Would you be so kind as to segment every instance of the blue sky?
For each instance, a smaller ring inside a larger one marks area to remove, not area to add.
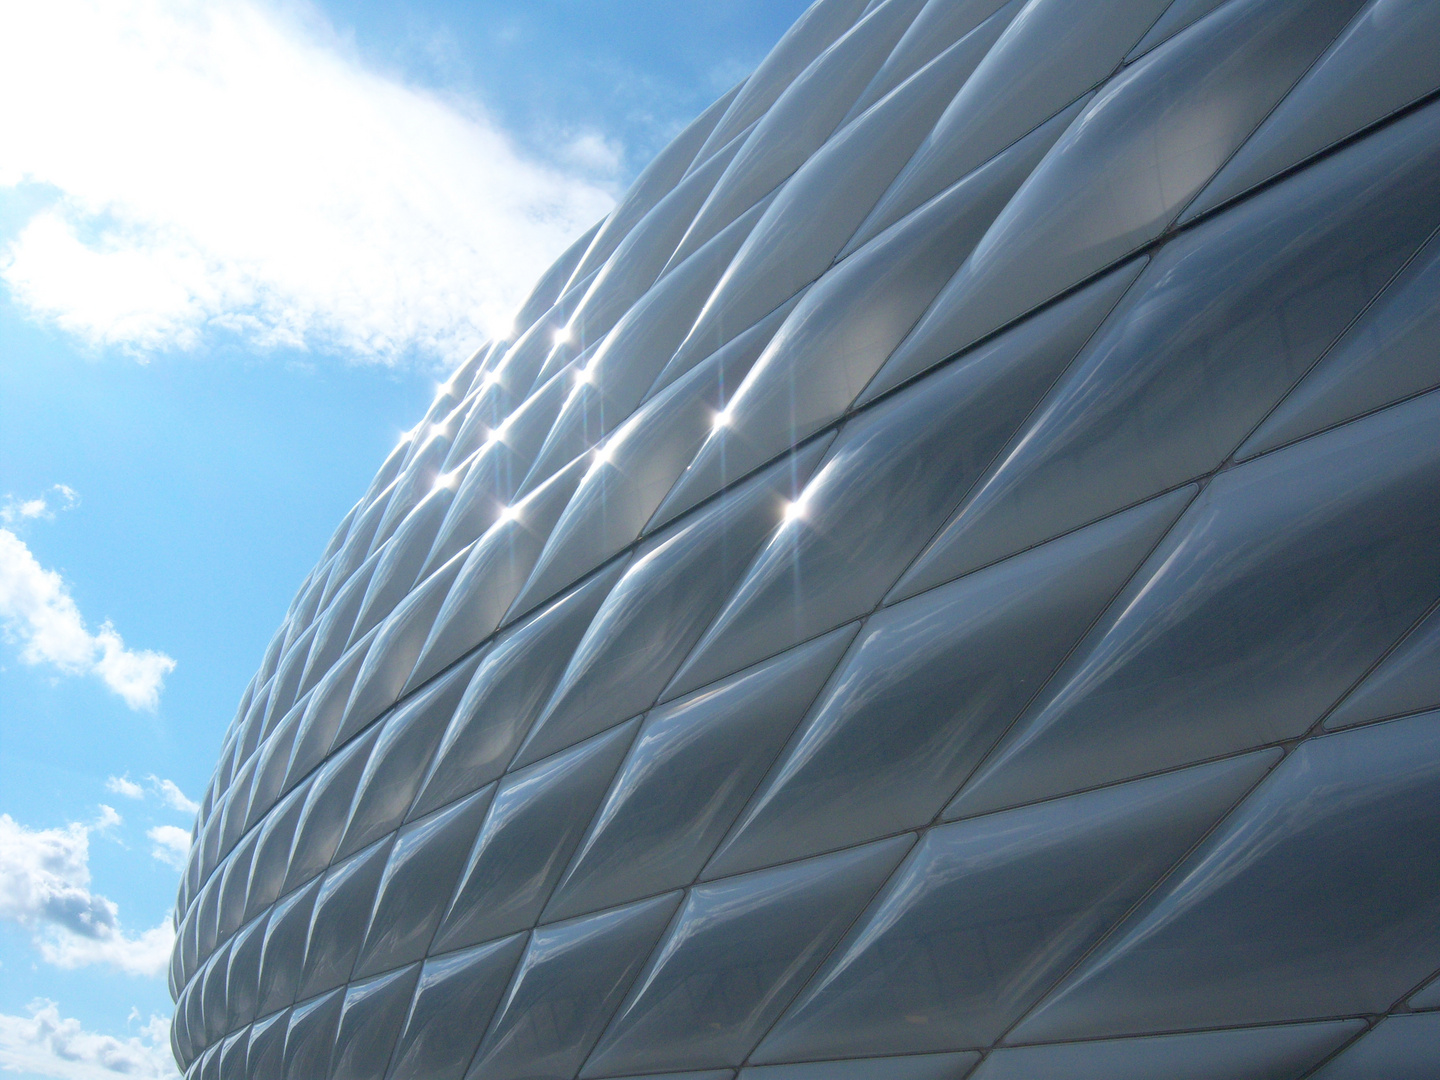
[[[166,1076],[168,996],[161,973],[180,842],[237,700],[301,579],[385,455],[428,405],[438,379],[507,321],[540,270],[603,211],[656,150],[716,96],[753,67],[806,5],[800,0],[485,0],[478,2],[338,0],[313,6],[246,0],[52,0],[0,3],[0,353],[0,1005],[0,1068],[23,1077]]]

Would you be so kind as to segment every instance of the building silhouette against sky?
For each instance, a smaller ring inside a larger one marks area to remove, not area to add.
[[[291,607],[239,708],[203,804],[177,910],[175,1053],[198,1080],[558,1080],[681,1075],[698,1080],[975,1080],[1435,1076],[1440,1022],[1440,435],[1440,5],[1424,0],[818,0],[755,72],[686,129],[537,285],[513,332],[461,366],[340,527]]]

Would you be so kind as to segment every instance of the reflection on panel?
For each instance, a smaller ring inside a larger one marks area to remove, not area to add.
[[[172,1048],[188,1080],[1270,1080],[1433,1077],[1440,1010],[1440,118],[1440,14],[1428,0],[816,0],[752,73],[680,133],[535,285],[508,334],[463,361],[337,528],[257,663],[203,792],[175,910]]]

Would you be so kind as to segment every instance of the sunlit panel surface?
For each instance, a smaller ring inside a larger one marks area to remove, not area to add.
[[[457,370],[339,528],[290,608],[232,722],[201,812],[176,911],[174,1053],[197,1080],[590,1080],[652,1076],[701,1080],[1093,1080],[1432,1077],[1440,1074],[1440,319],[1440,3],[1416,0],[818,0],[753,74],[683,132],[537,285],[508,339],[488,344]]]

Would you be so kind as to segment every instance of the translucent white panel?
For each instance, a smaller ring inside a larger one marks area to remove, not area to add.
[[[1440,241],[1432,240],[1346,332],[1297,387],[1281,402],[1236,454],[1244,459],[1402,399],[1440,385],[1440,269]]]
[[[1211,482],[1053,683],[977,772],[947,814],[974,813],[1304,734],[1419,618],[1440,594],[1440,554],[1428,540],[1440,523],[1440,400],[1421,399],[1222,474]]]
[[[388,1075],[391,1080],[461,1080],[525,945],[526,935],[520,934],[441,956],[433,956],[425,962],[405,1024],[396,1046]]]
[[[515,332],[522,333],[551,307],[560,294],[600,229],[606,225],[608,217],[600,220],[571,244],[557,259],[536,284],[515,318]]]
[[[852,107],[842,124],[859,115],[955,43],[968,35],[998,11],[1005,10],[1005,15],[993,36],[998,36],[1007,21],[1023,6],[1025,0],[928,0]]]
[[[533,926],[633,740],[637,724],[631,722],[536,765],[510,774],[500,785],[432,947],[435,952],[451,949]]]
[[[537,930],[468,1074],[476,1080],[571,1080],[597,1040],[679,904],[681,893],[673,893],[613,911]]]
[[[716,136],[714,147],[718,149],[749,123],[742,123],[732,131],[722,132],[717,129],[744,83],[722,96],[684,129],[641,173],[625,194],[620,203],[604,222],[572,272],[568,285],[572,286],[595,273],[651,209],[677,185],[693,164],[706,160],[711,152],[711,135]]]
[[[798,1001],[778,1023],[751,1059],[761,1063],[861,1055],[881,1047],[895,1053],[990,1045],[1246,792],[1280,756],[1270,751],[931,830]]]
[[[569,395],[521,490],[528,490],[576,455],[584,452],[630,416],[690,329],[697,314],[737,250],[768,204],[762,202],[745,213],[679,266],[665,275],[622,319],[598,347],[588,365],[575,371]]]
[[[677,249],[676,260],[684,258],[783,182],[823,144],[843,119],[923,5],[926,0],[882,0],[792,81],[759,121],[721,177]]]
[[[658,202],[623,240],[592,281],[584,299],[571,316],[563,335],[571,347],[582,350],[600,339],[656,281],[697,212],[743,141],[742,133],[683,178],[670,193]]]
[[[350,977],[361,942],[355,928],[365,922],[373,906],[376,891],[393,842],[392,837],[383,840],[332,867],[325,875],[315,899],[305,944],[297,997],[302,1000],[344,984]]]
[[[1440,87],[1440,67],[1433,59],[1440,51],[1440,9],[1426,0],[1372,0],[1181,217],[1185,221],[1230,199]]]
[[[365,978],[423,958],[488,807],[494,787],[488,787],[453,805],[407,826],[398,833],[375,893],[373,908],[355,966],[354,979]]]
[[[546,910],[544,921],[566,918],[692,883],[855,636],[853,626],[836,632],[651,713],[587,835]]]
[[[697,648],[692,663],[710,670],[733,670],[875,609],[1077,352],[1107,308],[1114,291],[1101,282],[1099,301],[1087,293],[1022,326],[959,363],[847,423],[796,505],[802,509],[769,539]]]
[[[351,984],[346,991],[337,1032],[330,1074],[339,1080],[383,1080],[391,1052],[405,1019],[420,971],[420,964],[414,964],[375,979]]]
[[[495,427],[487,429],[487,442],[467,466],[421,572],[426,573],[441,565],[481,536],[500,518],[529,462],[523,447],[518,449],[507,442],[507,438],[520,442],[521,431],[513,425],[501,429],[498,421]],[[550,390],[554,398],[553,407],[544,422],[549,423],[562,395],[558,384]],[[532,415],[529,410],[517,413],[522,423]],[[537,411],[533,419],[541,419]]]
[[[288,858],[282,894],[309,880],[328,866],[348,823],[348,814],[355,790],[367,762],[370,750],[379,732],[373,729],[352,742],[330,758],[312,781],[295,829],[295,838]]]
[[[409,809],[434,752],[467,687],[479,658],[474,656],[431,683],[397,707],[380,726],[379,735],[371,747],[364,770],[357,783],[344,836],[337,850],[337,857],[343,857],[398,827]]]
[[[1440,945],[1432,931],[1440,912],[1440,823],[1433,812],[1435,786],[1440,780],[1440,716],[1428,715],[1313,739],[1303,743],[1216,833],[1012,1034],[1017,1042],[1173,1030],[1179,1017],[1193,1027],[1260,1023],[1325,1016],[1381,1013],[1440,965]]]
[[[1440,189],[1432,180],[1440,161],[1440,108],[1415,115],[1189,232],[1157,253],[1122,303],[987,479],[976,489],[936,543],[948,547],[952,574],[968,570],[1219,467],[1440,223]]]
[[[289,858],[295,834],[309,791],[308,782],[296,788],[267,816],[261,830],[252,869],[247,898],[245,917],[249,919],[263,911],[279,897],[288,871]]]
[[[697,155],[702,160],[766,112],[791,81],[833,42],[850,28],[866,7],[866,0],[820,0],[811,5],[789,29],[737,92]]]
[[[1364,1029],[1363,1022],[1352,1020],[1113,1040],[1006,1049],[992,1052],[970,1080],[1148,1080],[1161,1075],[1173,1080],[1208,1080],[1222,1076],[1229,1080],[1296,1080],[1323,1058]]]
[[[899,343],[1048,146],[1048,133],[1037,133],[906,219],[822,278],[798,303],[727,405],[727,423],[715,429],[659,512],[672,515],[696,503],[842,415]]]
[[[406,688],[430,631],[466,561],[466,552],[458,554],[407,595],[397,608],[378,629],[359,671],[342,720],[342,729],[354,729],[368,723],[400,699]]]
[[[813,447],[792,461],[783,461],[716,501],[714,505],[643,544],[597,614],[541,716],[516,757],[516,764],[528,764],[652,706],[735,584],[749,560],[781,519],[783,508],[813,468],[822,448]]]
[[[618,562],[505,634],[484,654],[446,730],[411,816],[428,813],[502,775],[563,671],[575,647],[626,564]]]
[[[378,630],[372,632],[348,650],[325,674],[307,700],[285,771],[282,790],[289,790],[313,770],[336,745],[354,732],[341,733],[345,712],[356,679]],[[283,743],[277,742],[277,763]],[[276,740],[283,737],[283,731],[276,731]]]
[[[954,45],[864,115],[833,135],[781,188],[726,271],[672,362],[689,363],[721,346],[737,330],[758,320],[824,273],[859,224],[929,130],[954,93],[984,55],[1002,23],[998,16]]]
[[[850,246],[855,248],[1010,145],[1111,76],[1125,54],[1167,5],[1169,0],[1135,0],[1098,4],[1084,0],[1038,0],[1026,4],[1018,16],[1003,18],[993,32],[999,38],[856,235]]]
[[[601,561],[633,544],[713,426],[714,419],[782,320],[788,308],[771,315],[738,337],[640,408],[599,447],[576,492],[557,523],[533,573],[540,592],[580,578]]]
[[[909,848],[914,837],[906,835],[854,850],[692,889],[673,927],[579,1075],[586,1078],[665,1069],[695,1069],[739,1065]]]
[[[969,344],[1157,238],[1335,36],[1359,5],[1359,0],[1237,0],[1142,58],[1106,84],[1000,216],[936,305],[948,313],[917,328],[918,338],[944,337],[955,349]]]
[[[412,671],[407,672],[409,687],[416,687],[479,645],[499,627],[528,578],[555,525],[584,474],[588,463],[578,459],[510,508],[465,555],[446,594],[428,624]]]
[[[260,973],[260,998],[258,1011],[263,1016],[293,1003],[298,988],[301,972],[299,959],[303,957],[314,902],[321,885],[319,878],[285,898],[273,907],[266,929]]]

